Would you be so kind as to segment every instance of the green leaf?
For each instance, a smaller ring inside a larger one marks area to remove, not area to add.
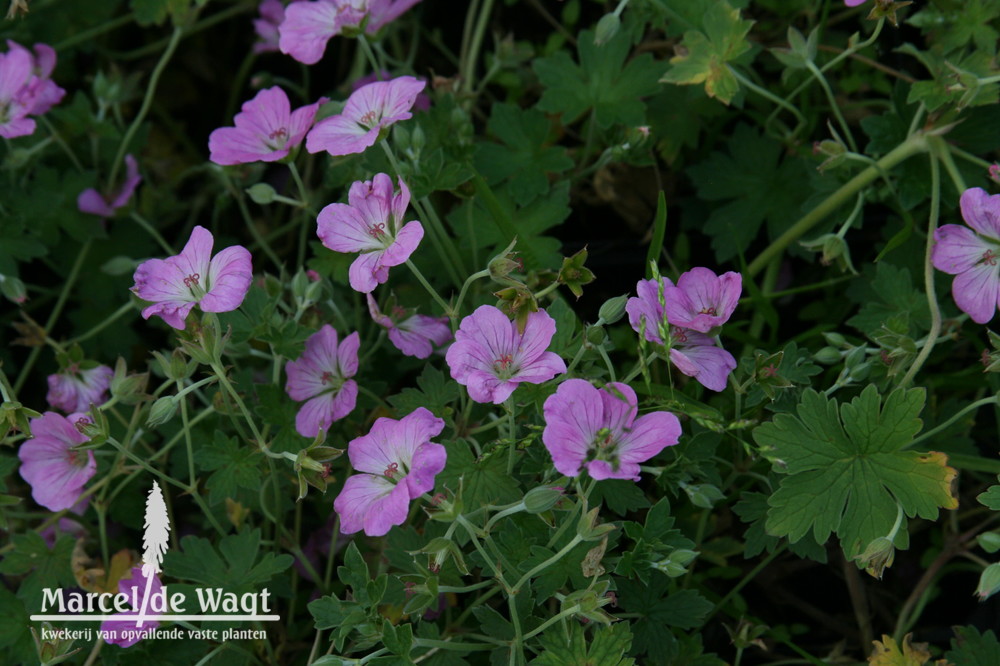
[[[635,482],[628,480],[619,480],[611,479],[598,482],[595,488],[592,503],[596,505],[603,502],[609,509],[620,516],[624,516],[627,512],[645,508],[651,505],[640,488]]]
[[[954,4],[947,10],[932,4],[910,16],[906,22],[923,30],[928,34],[930,42],[937,45],[946,53],[971,45],[990,54],[995,54],[1000,35],[991,25],[992,20],[1000,16],[1000,6],[992,0],[964,0],[963,2]]]
[[[416,380],[419,390],[409,387],[397,394],[388,398],[388,402],[401,413],[409,413],[419,407],[425,407],[439,417],[443,416],[446,406],[459,399],[459,390],[456,383],[446,379],[442,371],[428,364],[424,368],[421,374]]]
[[[412,625],[408,623],[395,626],[388,620],[383,621],[383,640],[384,644],[392,653],[402,657],[408,657],[412,646],[413,638],[413,634]]]
[[[192,536],[182,538],[179,551],[169,550],[164,557],[164,570],[166,575],[191,581],[212,587],[223,587],[227,592],[252,591],[292,565],[293,557],[287,554],[264,553],[258,560],[260,549],[260,529],[245,529],[239,533],[226,536],[220,541],[217,552],[208,539]]]
[[[0,650],[3,650],[6,659],[10,659],[12,663],[32,663],[37,660],[37,655],[31,634],[28,628],[32,625],[29,620],[29,614],[21,600],[4,587],[0,585]]]
[[[136,21],[140,26],[158,25],[162,24],[169,14],[177,15],[186,10],[189,4],[189,0],[130,0],[130,7],[134,13]]]
[[[591,644],[587,644],[585,633],[580,624],[572,623],[569,639],[560,631],[545,632],[541,635],[540,642],[544,650],[540,656],[529,662],[532,666],[630,666],[636,662],[624,656],[632,645],[632,635],[625,621],[608,627],[601,627],[595,631]]]
[[[930,317],[926,296],[920,291],[913,288],[909,271],[904,268],[898,268],[883,261],[878,263],[873,276],[869,267],[865,272],[869,280],[866,285],[860,281],[848,291],[848,296],[853,300],[863,304],[858,313],[846,322],[871,337],[891,318],[903,314],[920,331],[929,329]]]
[[[460,441],[444,442],[447,452],[447,461],[445,469],[437,476],[437,487],[446,487],[455,492],[462,486],[462,498],[466,507],[478,507],[489,503],[498,504],[516,501],[521,495],[517,481],[506,473],[506,456],[494,456],[480,462],[473,456],[467,443]]]
[[[945,655],[945,659],[950,663],[966,666],[993,666],[1000,663],[1000,642],[991,629],[982,634],[974,627],[954,627],[956,635],[951,642],[951,649]]]
[[[730,259],[745,251],[756,237],[762,224],[767,222],[770,237],[775,238],[795,221],[809,189],[806,170],[800,160],[781,157],[786,150],[779,142],[764,136],[748,126],[741,123],[735,130],[728,144],[727,153],[716,152],[687,171],[697,187],[699,197],[705,200],[729,202],[712,211],[704,227],[705,232],[712,237],[712,246],[720,262]]]
[[[472,612],[480,623],[482,633],[500,640],[512,640],[516,634],[513,625],[497,611],[491,607],[486,605],[481,605],[473,608]]]
[[[28,532],[24,534],[13,534],[9,543],[14,547],[6,553],[0,564],[0,574],[15,576],[28,574],[18,588],[18,595],[32,611],[40,609],[43,588],[72,587],[76,585],[70,564],[70,560],[75,542],[72,537],[62,536],[51,549],[37,532]]]
[[[253,490],[259,489],[262,476],[259,464],[261,459],[256,450],[248,446],[241,446],[235,438],[228,437],[216,430],[213,443],[199,451],[195,461],[200,469],[208,471],[215,470],[207,480],[207,486],[210,490],[209,499],[210,503],[215,505],[227,498],[236,498],[237,487]]]
[[[719,0],[705,12],[702,21],[703,30],[690,30],[685,32],[682,43],[683,52],[669,60],[673,66],[660,81],[684,85],[704,84],[706,93],[728,105],[738,91],[739,83],[727,64],[750,49],[746,36],[754,22],[740,18],[740,11],[731,7],[725,0]]]
[[[600,127],[606,128],[616,124],[635,126],[644,124],[645,106],[640,99],[657,91],[657,82],[663,71],[662,64],[655,62],[650,54],[643,54],[626,63],[632,45],[626,30],[622,30],[602,46],[594,45],[594,32],[588,30],[580,33],[578,38],[579,66],[562,50],[553,56],[536,60],[532,66],[546,90],[536,106],[542,111],[564,114],[563,123],[569,124],[588,110],[593,110],[595,120]]]
[[[987,491],[977,496],[977,499],[980,503],[994,511],[1000,511],[1000,485],[993,485],[988,488]]]
[[[858,397],[843,405],[810,389],[805,391],[796,416],[781,413],[752,432],[763,453],[788,475],[769,499],[770,509],[766,525],[768,534],[788,537],[794,544],[812,530],[817,542],[823,545],[832,533],[836,533],[849,559],[877,537],[888,535],[897,516],[897,501],[909,517],[937,518],[938,508],[955,508],[958,504],[949,487],[957,472],[946,465],[946,455],[902,450],[922,427],[918,416],[926,399],[923,389],[893,390],[882,406],[876,386],[870,384]],[[905,527],[899,534],[906,537]]]
[[[713,607],[711,603],[695,590],[683,590],[668,594],[670,584],[665,577],[659,576],[651,579],[650,583],[646,584],[639,581],[623,580],[618,581],[618,605],[628,612],[637,613],[641,616],[634,626],[637,648],[641,650],[656,646],[661,640],[667,626],[689,629],[699,627]]]
[[[492,186],[508,179],[508,191],[517,205],[523,206],[549,189],[548,173],[562,173],[574,165],[563,147],[548,145],[552,125],[543,113],[534,109],[523,110],[509,104],[495,103],[487,127],[503,144],[481,143],[478,148],[475,160],[475,167]]]

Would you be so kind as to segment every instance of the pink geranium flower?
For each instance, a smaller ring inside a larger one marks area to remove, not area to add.
[[[977,323],[984,324],[992,319],[1000,302],[1000,205],[1000,195],[989,195],[982,188],[969,188],[961,195],[960,206],[963,219],[969,227],[949,224],[939,227],[934,234],[935,243],[931,257],[933,265],[939,270],[956,276],[952,284],[952,294],[957,305]]]
[[[30,421],[32,438],[22,443],[18,451],[18,456],[21,461],[20,476],[32,487],[32,498],[40,505],[52,511],[58,511],[71,508],[76,504],[85,484],[96,473],[96,461],[92,451],[76,451],[72,448],[88,441],[69,418],[52,412],[46,412],[41,416]]]
[[[36,126],[35,121],[27,117],[34,105],[34,98],[30,84],[36,79],[32,73],[32,58],[29,52],[22,48],[12,50],[0,55],[0,137],[13,138],[32,134]]]
[[[159,621],[153,620],[144,620],[142,627],[138,627],[137,618],[140,610],[134,608],[130,611],[115,614],[116,619],[103,621],[100,629],[107,643],[117,645],[123,648],[128,648],[145,638],[159,626]],[[150,578],[144,577],[142,567],[133,567],[128,576],[119,580],[118,587],[119,594],[125,594],[130,603],[134,600],[136,604],[141,606],[142,600],[146,594],[150,597],[161,593],[162,585],[159,577],[154,575]]]
[[[78,364],[72,364],[63,372],[47,376],[48,390],[46,398],[50,405],[67,413],[88,411],[91,404],[102,405],[107,399],[106,393],[110,385],[114,372],[109,366],[101,365],[80,371]]]
[[[363,23],[368,34],[374,34],[385,25],[396,19],[420,0],[318,0],[293,4],[285,9],[285,18],[278,28],[280,36],[279,43],[280,50],[305,64],[314,64],[322,58],[328,41],[336,35],[344,33],[358,33]]]
[[[131,290],[140,298],[153,303],[142,311],[143,319],[158,315],[173,328],[183,330],[188,313],[197,303],[204,312],[227,312],[238,308],[248,292],[252,279],[252,265],[250,252],[242,246],[230,246],[211,257],[214,240],[212,234],[201,226],[195,226],[187,243],[180,254],[163,260],[151,259],[139,265],[134,274],[135,284]]]
[[[663,411],[655,412],[637,418],[637,401],[635,391],[626,384],[614,382],[599,390],[583,379],[568,379],[544,403],[545,428],[542,435],[543,442],[552,457],[556,469],[566,476],[577,476],[584,467],[593,479],[624,479],[639,480],[639,464],[653,457],[666,447],[677,443],[681,432],[679,420],[673,413]]]
[[[300,409],[296,417],[296,431],[304,437],[315,437],[321,428],[327,432],[333,421],[339,420],[351,412],[356,405],[358,386],[352,378],[358,371],[359,336],[357,332],[352,333],[338,343],[338,333],[329,325],[325,325],[306,340],[304,353],[296,360],[288,362],[285,367],[287,376],[286,391],[293,400],[306,402]]]
[[[351,441],[348,446],[348,453],[352,468],[363,473],[350,476],[334,503],[334,508],[341,520],[341,533],[349,534],[362,530],[369,536],[384,536],[393,526],[402,524],[406,519],[410,501],[433,489],[435,476],[445,468],[447,454],[444,447],[429,440],[442,432],[445,422],[421,406],[399,421],[383,417],[376,420],[368,434]]]
[[[260,17],[253,20],[254,29],[259,39],[252,47],[253,53],[275,52],[279,51],[279,27],[285,19],[285,7],[280,0],[263,0],[258,7]],[[300,0],[291,0],[295,2]]]
[[[235,127],[224,127],[214,130],[209,136],[210,161],[222,165],[233,165],[259,161],[272,162],[280,160],[288,156],[291,150],[299,145],[312,125],[319,106],[327,101],[325,97],[314,103],[291,111],[289,100],[286,93],[278,86],[259,91],[253,99],[244,103],[241,112],[234,117]]]
[[[136,188],[143,179],[139,173],[136,159],[131,155],[125,155],[126,169],[126,178],[119,189],[104,195],[100,194],[95,188],[89,188],[80,193],[77,200],[78,209],[82,212],[99,216],[103,218],[109,218],[114,216],[116,210],[126,205],[133,195]]]
[[[351,84],[352,92],[357,90],[371,83],[382,81],[387,81],[392,78],[391,73],[385,69],[378,72],[374,72],[357,79]],[[413,104],[412,109],[418,111],[425,111],[430,109],[430,99],[424,91],[417,95]],[[418,77],[421,82],[425,80]]]
[[[383,130],[395,123],[412,117],[411,110],[419,93],[425,88],[426,82],[410,76],[402,76],[391,80],[371,83],[358,89],[350,95],[342,113],[319,121],[306,138],[306,149],[311,153],[325,151],[334,156],[360,153],[375,143]]]
[[[665,286],[664,291],[667,317],[671,324],[705,333],[725,323],[730,317],[737,306],[742,289],[742,277],[739,273],[731,272],[718,276],[708,268],[697,267],[680,275],[676,285]]]
[[[407,315],[407,310],[398,306],[391,307],[390,314],[385,314],[380,311],[377,303],[369,292],[367,299],[369,311],[374,321],[388,330],[388,336],[393,345],[404,354],[422,359],[429,357],[433,350],[432,346],[442,346],[452,339],[447,317],[434,317],[416,314]]]
[[[523,333],[519,332],[516,323],[511,321],[497,307],[484,305],[463,319],[455,336],[456,341],[449,347],[446,357],[453,378],[468,389],[470,397],[477,402],[498,404],[504,402],[521,382],[542,383],[566,371],[565,363],[556,353],[546,351],[555,332],[555,321],[544,311],[533,312],[528,316]]]
[[[844,4],[849,7],[854,7],[863,4],[868,0],[844,0]]]
[[[674,325],[660,303],[656,280],[644,280],[637,284],[637,296],[627,300],[626,307],[630,324],[637,333],[645,326],[645,340],[665,346],[664,333],[670,342],[669,359],[681,373],[694,378],[711,391],[723,391],[729,374],[736,366],[736,361],[730,353],[716,345],[712,338],[699,331]],[[673,284],[668,278],[662,278],[664,295]]]
[[[394,195],[392,180],[387,174],[377,174],[372,181],[356,181],[349,190],[349,204],[333,203],[323,208],[317,219],[317,234],[326,248],[339,252],[360,252],[348,271],[351,288],[363,293],[369,293],[379,284],[387,280],[390,267],[400,265],[409,259],[423,237],[423,228],[419,221],[411,221],[403,225],[402,221],[409,202],[409,191],[404,182],[399,180],[400,192]]]
[[[46,44],[38,43],[34,45],[34,52],[10,40],[6,41],[11,52],[20,50],[27,54],[31,60],[31,70],[34,77],[29,83],[29,89],[28,93],[32,101],[28,114],[41,115],[47,112],[53,106],[61,101],[66,91],[49,79],[56,64],[57,58],[55,50]]]

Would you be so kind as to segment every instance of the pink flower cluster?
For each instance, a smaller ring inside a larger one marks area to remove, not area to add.
[[[645,340],[660,345],[669,345],[669,357],[674,366],[685,375],[692,377],[711,390],[723,391],[729,374],[737,366],[734,357],[713,340],[714,331],[729,319],[737,304],[742,290],[741,274],[729,272],[719,276],[709,269],[698,267],[681,275],[676,286],[666,277],[659,286],[655,280],[642,280],[637,285],[637,296],[629,299],[626,306],[630,324],[636,332],[645,331]]]
[[[63,98],[65,91],[49,79],[56,63],[56,52],[46,44],[35,44],[34,52],[8,39],[9,51],[0,54],[0,136],[8,139],[33,134],[37,123],[27,116],[43,115]]]

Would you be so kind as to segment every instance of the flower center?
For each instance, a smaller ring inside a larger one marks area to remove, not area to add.
[[[376,239],[381,239],[388,234],[387,233],[385,227],[385,223],[380,222],[374,224],[368,231],[369,235]]]
[[[988,265],[993,266],[997,265],[998,254],[997,256],[992,249],[988,249],[983,254],[980,260],[980,263],[984,263]]]
[[[405,315],[406,311],[403,307],[397,305],[392,308],[392,316],[398,319]]]
[[[369,129],[373,128],[376,124],[378,119],[378,115],[377,111],[373,109],[368,111],[360,117],[359,122],[364,128]]]
[[[69,464],[76,467],[80,467],[83,466],[81,461],[82,453],[84,452],[71,450],[67,452],[67,457],[66,459]]]
[[[595,433],[594,438],[588,451],[587,461],[600,460],[605,461],[611,464],[614,469],[618,469],[619,463],[617,448],[618,443],[615,438],[615,433],[609,428],[605,427],[600,429]]]
[[[194,286],[199,284],[200,277],[200,273],[195,273],[185,277],[183,280],[184,285],[190,288]]]
[[[322,373],[321,378],[321,382],[324,384],[334,384],[334,376],[332,372],[327,371]]]
[[[387,478],[392,479],[399,473],[399,465],[395,462],[391,462],[387,467],[383,473]]]
[[[278,149],[283,147],[289,137],[288,131],[285,127],[281,127],[268,134],[269,143],[268,141],[267,146],[273,149]]]
[[[688,340],[685,330],[679,327],[674,327],[671,332],[671,336],[674,342],[681,343],[686,343]]]
[[[717,311],[715,307],[708,307],[706,308],[702,308],[699,312],[699,314],[707,314],[711,316],[717,316]]]
[[[512,354],[507,353],[501,355],[493,364],[498,377],[502,379],[508,379],[514,374],[514,360]]]
[[[86,426],[92,423],[90,418],[82,416],[74,422],[75,429],[82,434],[84,434],[84,430]]]

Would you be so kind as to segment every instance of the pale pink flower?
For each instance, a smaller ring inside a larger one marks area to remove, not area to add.
[[[299,358],[286,364],[286,392],[293,400],[306,402],[296,415],[296,431],[304,437],[315,437],[321,428],[328,432],[332,423],[348,415],[355,408],[359,385],[352,379],[358,371],[358,352],[360,340],[357,332],[352,333],[339,342],[337,332],[329,325],[325,325],[306,340],[304,352]]]
[[[639,480],[639,464],[655,456],[666,447],[677,443],[681,432],[679,420],[674,414],[664,411],[653,412],[637,418],[637,399],[634,390],[626,384],[614,382],[599,390],[583,379],[569,379],[562,383],[556,392],[546,400],[543,407],[546,425],[542,435],[543,442],[552,457],[556,470],[567,476],[576,477],[584,467],[593,479],[624,479]]]
[[[529,313],[523,332],[496,307],[484,305],[462,320],[454,342],[447,351],[446,358],[452,377],[467,388],[470,396],[476,402],[499,404],[505,401],[522,382],[541,384],[566,371],[566,364],[556,353],[546,351],[555,332],[555,321],[544,311]]]
[[[385,314],[380,311],[377,303],[370,293],[366,295],[369,311],[375,323],[387,329],[390,342],[405,355],[423,359],[431,355],[434,346],[441,347],[453,338],[447,317],[433,317],[425,315],[413,314],[400,306],[390,307],[390,314]]]
[[[394,194],[392,179],[386,174],[378,174],[370,181],[355,181],[348,192],[349,204],[333,203],[323,208],[317,219],[317,233],[324,246],[334,251],[347,253],[360,252],[348,271],[351,288],[363,293],[370,293],[377,285],[387,281],[390,267],[405,263],[416,249],[423,236],[423,228],[419,221],[410,221],[404,225],[403,220],[409,201],[409,190],[400,178],[399,182],[400,192]]]
[[[21,461],[20,476],[32,487],[32,498],[40,505],[52,511],[59,511],[73,507],[77,502],[85,484],[96,473],[96,462],[93,451],[77,451],[72,448],[88,441],[69,418],[53,412],[46,412],[41,416],[30,420],[32,437],[21,444],[18,450],[18,456]]]
[[[357,34],[363,23],[366,34],[375,34],[381,28],[395,19],[420,0],[318,0],[316,1],[295,3],[285,9],[285,19],[279,26],[279,47],[282,52],[305,64],[314,64],[322,58],[328,41],[338,34]]]
[[[695,330],[673,325],[659,300],[659,288],[654,280],[642,280],[637,285],[637,297],[629,298],[626,304],[630,325],[637,332],[645,328],[645,340],[660,345],[666,344],[662,334],[669,338],[669,359],[680,372],[695,379],[707,388],[714,391],[724,391],[729,374],[736,366],[736,361],[730,353],[716,345],[715,341],[704,333]],[[662,278],[664,294],[674,285],[668,278]]]
[[[248,291],[252,280],[251,254],[243,246],[230,246],[211,257],[214,241],[212,233],[200,226],[195,226],[187,243],[180,254],[163,260],[151,259],[139,265],[134,274],[135,284],[131,290],[140,298],[154,303],[141,311],[144,320],[156,314],[175,329],[184,330],[187,314],[197,303],[203,312],[225,312],[234,310],[240,306]]]
[[[234,118],[235,127],[224,127],[214,130],[209,136],[210,161],[222,165],[233,165],[259,161],[272,162],[283,159],[300,144],[312,125],[319,106],[327,101],[325,97],[314,103],[291,111],[290,103],[286,93],[278,85],[258,92],[256,96],[242,105],[242,110]]]
[[[365,85],[351,94],[341,114],[328,117],[318,122],[306,138],[306,149],[311,153],[325,151],[334,156],[361,153],[376,142],[383,130],[395,123],[412,117],[411,110],[419,93],[425,88],[426,82],[410,76],[403,76],[387,81],[379,81]]]
[[[433,489],[436,475],[444,469],[447,455],[444,446],[429,440],[441,433],[446,423],[442,420],[421,406],[400,420],[382,417],[376,420],[368,434],[351,441],[348,446],[348,455],[353,468],[362,473],[349,477],[334,503],[334,508],[341,519],[341,533],[349,534],[362,530],[369,536],[383,536],[394,526],[405,522],[410,501]]]
[[[696,267],[680,275],[676,286],[668,285],[664,287],[664,293],[667,318],[671,324],[705,333],[727,322],[738,304],[742,289],[742,277],[739,273],[731,272],[718,276],[708,268]]]
[[[82,370],[74,363],[61,372],[47,376],[48,391],[46,398],[50,405],[67,413],[89,411],[91,403],[100,406],[108,399],[106,394],[115,372],[109,366],[101,365]]]
[[[935,245],[932,250],[931,261],[937,269],[956,276],[952,284],[953,298],[960,309],[968,314],[976,323],[983,324],[991,320],[1000,304],[1000,219],[1000,195],[990,195],[979,187],[967,189],[960,197],[961,214],[968,227],[950,224],[939,227],[934,234]]]
[[[28,95],[32,101],[28,113],[35,116],[42,115],[61,101],[66,91],[49,79],[56,64],[57,58],[55,50],[46,44],[36,43],[33,52],[11,40],[6,41],[11,52],[21,50],[31,58],[31,70],[34,78],[29,82]]]
[[[80,193],[77,200],[77,207],[82,212],[99,216],[103,218],[109,218],[114,216],[116,210],[126,205],[133,195],[136,188],[143,179],[139,173],[136,159],[131,155],[125,155],[126,177],[120,188],[103,196],[94,188],[89,188]]]

